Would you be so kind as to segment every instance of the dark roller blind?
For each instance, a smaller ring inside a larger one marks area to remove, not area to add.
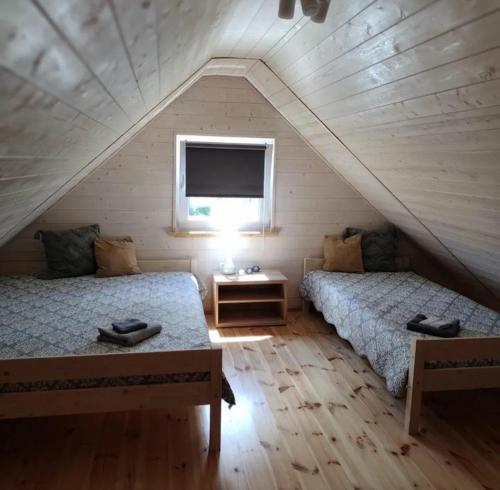
[[[186,197],[237,197],[262,198],[264,194],[265,145],[241,145],[194,143],[186,142]]]

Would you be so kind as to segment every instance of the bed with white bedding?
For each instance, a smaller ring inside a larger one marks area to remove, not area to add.
[[[316,270],[306,274],[300,287],[302,297],[313,302],[315,308],[323,314],[326,321],[335,326],[338,335],[349,341],[358,354],[367,357],[375,371],[385,378],[388,390],[395,396],[401,397],[405,394],[410,363],[412,338],[429,338],[429,336],[408,331],[405,324],[418,313],[450,319],[460,319],[462,327],[458,337],[487,336],[500,336],[500,314],[493,311],[459,294],[432,282],[411,272],[379,273],[335,273]],[[455,367],[461,364],[465,366],[500,365],[500,351],[498,357],[476,361],[470,359],[460,362],[436,361],[428,362],[426,366],[436,368]]]

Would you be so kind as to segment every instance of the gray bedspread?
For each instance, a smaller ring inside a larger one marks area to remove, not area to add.
[[[186,272],[148,273],[138,275],[103,278],[88,276],[51,280],[43,280],[30,276],[0,276],[0,358],[60,356],[120,352],[146,352],[166,350],[209,349],[210,343],[203,308],[194,276]],[[126,318],[138,318],[148,323],[160,323],[163,329],[161,333],[134,347],[123,347],[108,343],[96,342],[97,327],[110,326],[112,321],[118,321]]]
[[[126,353],[200,349],[209,349],[211,345],[197,281],[192,274],[185,272],[147,273],[138,275],[107,278],[88,276],[51,280],[41,280],[29,275],[0,277],[0,359],[14,358],[88,355],[127,352]],[[0,392],[15,391],[25,391],[29,389],[60,389],[87,386],[111,386],[127,384],[191,381],[205,380],[210,373],[185,373],[181,375],[158,375],[154,377],[100,378],[92,380],[47,381],[33,386],[12,386],[0,385]],[[125,347],[97,341],[97,327],[109,326],[112,322],[126,318],[138,318],[148,323],[160,323],[163,329],[160,333],[133,347]],[[227,402],[234,403],[232,392]],[[225,395],[230,389],[225,381]]]
[[[315,271],[306,275],[300,286],[300,292],[303,297],[312,301],[318,311],[322,312],[326,321],[334,325],[339,336],[349,341],[358,354],[367,357],[375,371],[386,379],[387,388],[395,396],[404,396],[409,369],[411,340],[413,336],[425,338],[429,336],[406,331],[406,323],[418,313],[452,319],[459,319],[462,326],[459,336],[500,335],[500,314],[480,305],[461,295],[410,272],[356,274]],[[487,361],[488,365],[500,363],[500,358]]]

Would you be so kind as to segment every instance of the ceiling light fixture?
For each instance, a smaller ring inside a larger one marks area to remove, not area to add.
[[[318,5],[317,0],[301,0],[302,10],[304,15],[310,17],[315,15],[318,9]]]
[[[278,14],[279,18],[286,19],[292,19],[294,16],[295,4],[295,0],[280,0],[279,5],[279,10]]]
[[[304,15],[310,17],[313,22],[318,23],[324,23],[330,4],[330,0],[301,0],[302,11]],[[280,0],[278,16],[283,19],[292,19],[294,15],[295,5],[295,0]]]
[[[318,7],[315,14],[311,16],[311,20],[316,23],[324,23],[326,16],[327,15],[330,3],[330,0],[317,0],[317,3]]]

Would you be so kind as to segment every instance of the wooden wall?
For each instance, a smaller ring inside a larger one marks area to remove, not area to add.
[[[391,222],[397,224],[400,231],[400,254],[410,257],[413,270],[421,275],[441,284],[492,308],[500,311],[500,299],[487,287],[433,234],[425,226],[421,221],[376,178],[356,155],[309,109],[283,83],[267,66],[260,62],[252,65],[246,73],[246,78],[259,90],[320,154],[332,169],[336,170],[357,188],[362,188],[364,197],[381,212]]]
[[[262,84],[259,88],[315,148],[390,221],[395,223],[447,268],[479,289],[500,297],[500,82],[500,0],[334,0],[325,24],[311,23],[297,7],[294,20],[277,19],[278,0],[200,0],[126,2],[117,0],[61,1],[53,0],[4,0],[0,6],[0,245],[35,218],[106,156],[106,149],[126,133],[211,58],[228,57],[262,60],[251,75]],[[257,73],[270,69],[275,78]]]
[[[302,19],[298,9],[295,20],[277,19],[277,0],[184,0],[174,2],[170,0],[1,0],[0,8],[0,244],[4,243],[73,186],[106,156],[106,149],[215,55],[232,52],[252,58],[261,56]]]
[[[355,190],[333,171],[307,146],[290,125],[245,79],[233,77],[205,77],[200,80],[147,125],[145,129],[117,153],[6,245],[2,250],[0,267],[5,271],[25,271],[41,266],[30,262],[34,260],[43,261],[42,245],[31,238],[36,229],[58,229],[99,222],[105,235],[131,235],[138,245],[138,257],[153,259],[192,256],[197,259],[199,272],[206,280],[211,271],[216,270],[223,257],[220,238],[176,238],[167,233],[172,223],[173,175],[174,169],[174,134],[181,133],[275,137],[276,141],[276,226],[282,229],[277,237],[243,238],[235,259],[238,267],[257,263],[269,267],[280,268],[290,279],[291,306],[298,306],[297,284],[300,278],[303,256],[322,254],[322,237],[328,233],[340,233],[345,226],[352,225],[373,228],[384,224],[384,219]]]
[[[500,4],[497,0],[472,1],[460,0],[402,0],[398,1],[351,2],[349,9],[336,9],[336,3],[326,24],[317,27],[309,23],[284,42],[279,44],[262,58],[283,86],[263,75],[258,85],[295,127],[381,212],[439,260],[465,280],[500,297]],[[290,92],[300,100],[288,97]]]

